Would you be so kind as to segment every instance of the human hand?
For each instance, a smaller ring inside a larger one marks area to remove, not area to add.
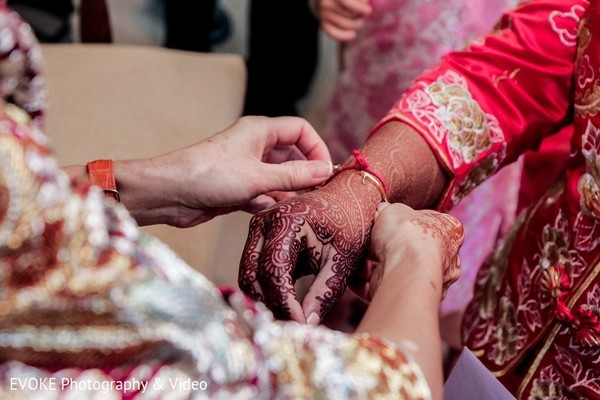
[[[341,298],[349,278],[365,259],[369,234],[377,205],[382,199],[376,187],[369,184],[363,184],[361,176],[352,171],[344,171],[323,188],[284,201],[254,216],[250,224],[249,236],[242,255],[238,282],[242,290],[256,300],[263,301],[274,313],[276,317],[317,324],[321,319]],[[300,305],[294,286],[297,279],[310,273],[316,277]]]
[[[450,215],[430,210],[415,210],[403,204],[395,204],[381,203],[377,209],[374,225],[371,234],[369,261],[366,266],[357,277],[357,282],[353,282],[353,289],[362,297],[371,299],[383,280],[392,273],[392,270],[400,268],[419,269],[419,273],[426,274],[432,273],[434,277],[442,277],[442,298],[444,298],[447,290],[460,276],[460,260],[458,253],[464,239],[464,231],[459,221]],[[357,284],[361,276],[364,284]]]
[[[120,171],[127,171],[137,177],[116,176],[123,201],[140,224],[163,223],[180,227],[190,227],[222,214],[237,210],[256,212],[273,205],[278,201],[295,194],[291,192],[320,184],[331,175],[332,167],[327,147],[318,134],[306,120],[294,117],[267,118],[263,117],[242,117],[230,127],[194,145],[151,159],[119,162],[115,167],[115,174]]]
[[[316,13],[320,20],[323,31],[335,40],[345,42],[350,41],[356,38],[357,32],[364,24],[364,19],[373,11],[368,0],[316,0]]]

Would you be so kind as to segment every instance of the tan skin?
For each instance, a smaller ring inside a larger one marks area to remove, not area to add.
[[[122,202],[140,225],[165,224],[180,227],[190,227],[209,220],[216,216],[238,210],[256,212],[273,205],[277,201],[295,195],[295,191],[318,185],[331,175],[330,156],[326,146],[316,131],[304,119],[292,117],[269,118],[263,117],[243,117],[231,126],[199,143],[152,158],[114,161],[115,177]],[[75,182],[89,183],[86,166],[78,165],[63,168]]]
[[[283,201],[253,217],[247,242],[242,257],[238,282],[241,288],[253,298],[264,301],[279,318],[289,318],[301,322],[318,323],[327,312],[338,302],[351,279],[365,260],[376,208],[381,201],[381,196],[376,187],[370,183],[363,184],[361,177],[353,171],[346,171],[341,173],[320,189]],[[389,189],[389,198],[392,203],[403,203],[418,209],[433,205],[441,194],[447,178],[430,148],[423,138],[407,125],[399,122],[389,122],[381,127],[365,144],[360,151],[374,169],[383,177]],[[316,278],[301,304],[296,298],[294,284],[296,279],[307,274],[315,274]]]
[[[372,13],[372,9],[368,0],[316,0],[315,4],[319,20],[323,31],[335,40],[345,42],[355,39],[358,31],[364,26],[365,18]]]
[[[372,184],[363,185],[360,177],[351,171],[340,174],[319,190],[295,197],[291,191],[317,185],[329,176],[329,154],[324,144],[306,121],[288,117],[271,119],[258,117],[245,117],[218,135],[186,148],[148,159],[115,161],[115,173],[122,200],[140,225],[163,223],[180,227],[192,226],[222,214],[236,210],[258,211],[270,207],[256,216],[253,220],[241,263],[239,282],[241,288],[256,299],[265,301],[278,317],[304,322],[312,315],[311,322],[318,323],[322,316],[336,304],[354,272],[364,260],[376,206],[381,200],[381,195]],[[389,185],[391,202],[402,202],[418,209],[432,204],[441,192],[445,178],[432,152],[422,138],[405,125],[393,122],[383,126],[361,149],[373,168],[380,172]],[[301,305],[296,299],[293,284],[297,278],[307,274],[319,275]],[[290,152],[302,154],[312,162],[302,164],[283,164],[277,169],[265,161],[290,159]],[[88,181],[84,165],[65,168],[74,180]],[[274,206],[276,200],[288,198]],[[203,182],[193,186],[188,182]],[[222,149],[232,149],[226,154]]]
[[[428,210],[416,211],[405,205],[381,203],[377,210],[371,236],[369,258],[374,266],[371,272],[367,290],[372,299],[364,317],[358,327],[356,332],[365,332],[392,340],[415,360],[426,377],[434,399],[442,398],[443,381],[441,343],[439,329],[439,304],[446,290],[460,275],[460,261],[457,254],[464,237],[462,226],[454,217]]]
[[[445,290],[458,276],[460,269],[457,253],[462,240],[462,228],[454,218],[431,211],[416,211],[404,205],[380,204],[380,194],[374,186],[363,185],[356,174],[350,172],[342,174],[322,189],[289,199],[267,211],[256,220],[253,226],[260,234],[266,225],[273,229],[291,228],[288,233],[305,228],[307,219],[282,217],[281,212],[292,211],[299,215],[310,215],[312,222],[324,231],[307,231],[308,236],[298,242],[290,235],[292,246],[271,249],[286,256],[300,256],[298,246],[304,246],[305,270],[299,268],[297,274],[316,272],[324,257],[319,254],[327,247],[349,251],[357,241],[364,247],[364,255],[369,254],[371,268],[369,273],[354,277],[371,304],[358,328],[358,332],[365,332],[394,341],[419,364],[432,390],[434,400],[441,397],[442,380],[440,343],[438,324],[438,306]],[[262,162],[269,157],[274,143],[295,147],[312,160],[327,159],[328,155],[306,122],[298,119],[277,121],[253,118],[244,120],[203,142],[153,159],[116,162],[117,181],[125,201],[142,221],[154,221],[154,208],[147,204],[157,204],[159,209],[170,209],[170,204],[162,205],[171,190],[188,194],[179,196],[202,206],[190,207],[186,202],[183,209],[195,216],[194,222],[231,209],[252,207],[253,201],[266,197],[266,203],[273,200],[272,188],[284,189],[318,183],[326,179],[318,164],[313,165],[313,174],[305,175],[311,169],[308,160],[296,165],[303,167],[301,176],[295,175],[289,164],[276,172]],[[189,183],[180,188],[176,172],[187,166],[192,169],[190,173],[200,179],[203,172],[222,165],[214,160],[221,161],[229,157],[233,160],[228,171],[220,171],[226,176],[204,175],[204,185],[191,190]],[[236,177],[241,171],[238,164],[246,171],[253,168],[264,177],[272,178],[275,182],[263,187],[248,177],[241,184]],[[307,245],[309,241],[327,239],[329,222],[343,228],[342,238],[329,237],[330,243],[310,249]],[[239,138],[250,129],[258,129],[255,133],[265,139],[254,143],[255,149]],[[350,269],[358,259],[334,256],[333,267]],[[88,180],[84,166],[66,167],[74,179]],[[167,215],[165,221],[175,225],[185,226],[188,220]],[[385,172],[389,183],[401,179],[398,171],[392,169]],[[378,145],[371,144],[363,153],[374,160]],[[135,179],[144,178],[145,187],[135,194]],[[392,189],[392,199],[416,199],[420,196],[404,197]],[[335,283],[345,287],[345,282],[334,275],[325,284]],[[406,151],[414,152],[422,144],[416,139],[414,146]],[[150,167],[157,175],[144,176],[145,169]],[[241,192],[235,192],[228,184],[229,178]],[[150,198],[146,198],[151,188],[158,191]],[[405,156],[391,150],[390,155],[401,158]],[[226,142],[225,151],[219,153],[218,148]],[[239,145],[237,149],[228,142],[232,139]],[[279,261],[274,255],[272,264],[276,266]],[[393,133],[384,131],[381,139]],[[202,163],[196,158],[205,155]],[[252,237],[262,240],[258,233]],[[199,172],[192,171],[195,164]],[[372,238],[367,248],[369,234]],[[390,307],[396,311],[388,314]],[[351,218],[346,224],[344,218]]]
[[[370,300],[371,304],[357,330],[394,341],[419,364],[436,399],[441,397],[442,379],[438,308],[445,289],[460,275],[458,249],[462,241],[462,228],[455,218],[431,211],[416,211],[405,205],[380,203],[380,194],[375,186],[363,185],[359,176],[350,171],[341,174],[321,189],[288,199],[272,207],[256,218],[252,226],[255,231],[251,237],[263,243],[250,242],[246,247],[255,248],[259,245],[273,254],[270,261],[274,270],[257,273],[254,279],[262,281],[253,295],[267,299],[282,299],[278,288],[291,297],[294,293],[285,291],[299,275],[318,272],[327,251],[339,250],[330,263],[332,273],[322,283],[331,292],[315,299],[324,307],[333,305],[339,292],[333,289],[345,287],[349,272],[369,254],[370,268],[361,275],[354,274],[356,290]],[[294,148],[310,159],[326,161],[328,156],[316,134],[305,121],[297,119],[261,119],[251,118],[242,120],[220,133],[200,143],[152,159],[121,161],[114,164],[118,183],[125,203],[142,222],[164,221],[177,226],[185,226],[231,210],[256,207],[254,202],[269,204],[275,200],[272,189],[282,190],[321,183],[330,171],[320,171],[322,164],[286,164],[279,170],[271,168],[262,161],[274,158],[290,160],[289,151],[275,157],[272,151],[276,143]],[[401,159],[406,156],[377,143],[395,132],[383,130],[377,140],[371,140],[362,153],[374,161],[384,152],[379,148],[387,148],[387,156]],[[167,192],[178,193],[183,212],[163,215],[154,211],[172,209],[163,197]],[[278,259],[292,255],[306,261],[289,276],[277,269],[288,261]],[[284,234],[273,248],[260,236],[265,227]],[[86,181],[87,175],[82,165],[66,168],[75,179]],[[394,185],[403,179],[396,168],[385,171],[386,179]],[[176,173],[186,167],[190,169],[183,186]],[[417,137],[409,151],[425,150]],[[337,237],[328,233],[329,225],[335,225],[342,234]],[[390,193],[394,200],[417,198],[405,197],[393,189]],[[202,180],[203,186],[189,185],[190,176]],[[296,240],[296,233],[306,228],[306,237]],[[302,166],[300,175],[294,174],[292,165]],[[225,176],[212,173],[226,164],[228,169],[219,171]],[[269,304],[276,310],[285,310],[273,301]],[[271,281],[272,276],[282,276],[286,281]],[[174,215],[195,216],[191,221]],[[320,241],[322,245],[311,247],[307,243]],[[239,182],[239,173],[246,172],[245,179]],[[307,220],[315,227],[307,230]],[[356,252],[355,243],[363,247]],[[254,139],[247,132],[253,129]],[[148,176],[147,168],[155,173]]]

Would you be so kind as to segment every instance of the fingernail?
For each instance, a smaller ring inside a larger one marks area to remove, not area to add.
[[[379,203],[377,207],[377,211],[380,212],[388,206],[389,206],[389,203],[385,202],[380,202],[382,203]]]
[[[320,319],[317,313],[313,312],[314,313],[311,313],[307,319],[307,323],[308,325],[317,326],[319,323],[319,319]]]
[[[390,203],[384,202],[380,203],[379,203],[376,209],[375,215],[375,219],[378,218],[378,217],[382,210],[386,208],[389,204]]]
[[[312,176],[315,178],[322,178],[329,177],[333,172],[333,166],[331,161],[313,161],[312,164],[313,171],[312,172]]]

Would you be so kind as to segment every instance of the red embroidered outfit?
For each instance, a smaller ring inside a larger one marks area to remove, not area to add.
[[[439,209],[448,210],[473,188],[526,150],[536,147],[543,138],[572,124],[571,155],[563,176],[517,223],[513,230],[488,260],[477,276],[474,298],[467,310],[463,330],[466,344],[481,360],[518,398],[598,398],[600,394],[600,280],[600,66],[600,9],[595,1],[540,0],[527,2],[518,9],[504,16],[500,27],[483,41],[464,51],[449,54],[436,67],[422,75],[380,124],[395,118],[408,123],[426,139],[452,178],[439,204]]]

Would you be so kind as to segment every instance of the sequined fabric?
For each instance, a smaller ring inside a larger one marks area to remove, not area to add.
[[[366,336],[350,336],[320,328],[277,322],[263,306],[252,304],[240,293],[227,291],[226,302],[221,292],[156,239],[142,234],[123,206],[106,202],[99,187],[73,187],[48,148],[48,140],[39,128],[43,107],[36,102],[44,97],[43,86],[34,85],[25,70],[16,70],[17,88],[25,75],[28,96],[23,97],[17,89],[0,104],[0,399],[40,398],[151,399],[246,399],[378,398],[429,399],[429,390],[417,366],[388,342]],[[5,49],[7,30],[16,37],[29,29],[0,2],[0,50]],[[26,53],[35,58],[35,45]]]

